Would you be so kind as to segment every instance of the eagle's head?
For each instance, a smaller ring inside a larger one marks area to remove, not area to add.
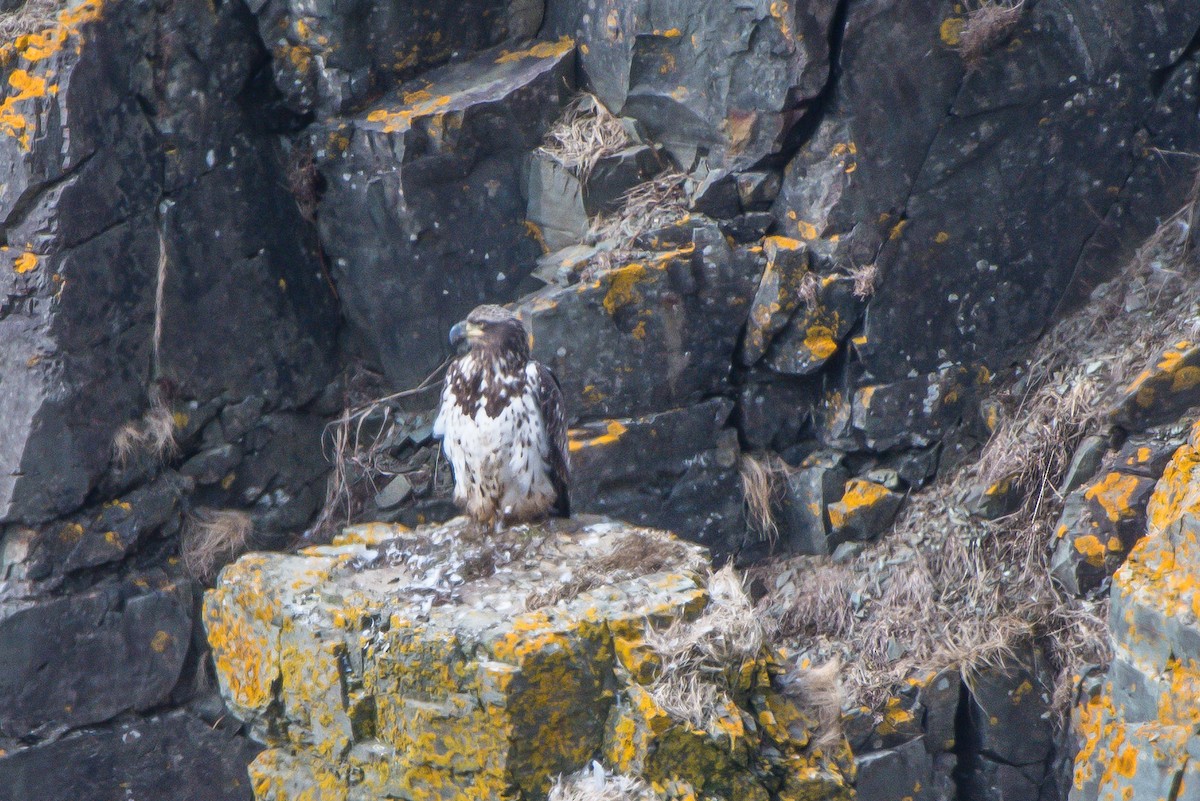
[[[528,335],[520,319],[510,311],[500,306],[488,304],[479,306],[470,313],[466,319],[451,327],[449,338],[452,348],[460,354],[470,351],[484,351],[495,354],[509,353],[528,358],[529,354]]]

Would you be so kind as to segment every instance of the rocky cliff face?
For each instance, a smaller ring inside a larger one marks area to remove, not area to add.
[[[0,3],[0,670],[0,798],[59,798],[92,784],[157,798],[244,798],[284,792],[283,763],[316,765],[270,686],[258,706],[236,700],[228,668],[216,676],[265,751],[252,789],[242,768],[257,752],[216,693],[199,599],[220,566],[245,549],[284,549],[324,538],[348,518],[415,522],[449,517],[445,477],[430,441],[430,386],[383,403],[365,401],[418,386],[446,358],[446,330],[478,302],[514,302],[531,328],[535,353],[561,377],[573,426],[574,508],[672,531],[744,566],[769,555],[856,558],[903,513],[906,497],[963,464],[997,425],[993,386],[1064,310],[1102,303],[1092,294],[1187,197],[1200,138],[1200,7],[1193,2],[870,0],[645,0],[293,1],[6,0]],[[1172,427],[1192,403],[1194,348],[1181,343],[1130,390],[1108,429],[1076,454],[1053,561],[1055,579],[1072,594],[1100,591],[1144,532],[1143,511],[1181,436]],[[859,754],[859,794],[874,797],[1045,797],[1060,749],[1026,753],[997,735],[971,703],[990,696],[933,670],[849,740]],[[1021,504],[1020,481],[994,475],[970,507],[997,518]],[[534,797],[554,772],[516,757],[494,769]],[[1048,681],[1034,652],[994,687],[996,698]],[[787,785],[780,740],[756,791],[778,796]],[[754,464],[767,469],[764,521],[747,524]],[[1161,676],[1170,668],[1157,652],[1120,659]],[[397,745],[356,730],[345,751]],[[1151,719],[1117,705],[1104,714],[1134,727]],[[979,738],[969,747],[948,744],[947,728]],[[877,779],[910,776],[921,791]],[[1136,560],[1115,584],[1131,587]],[[72,765],[49,780],[46,765]]]

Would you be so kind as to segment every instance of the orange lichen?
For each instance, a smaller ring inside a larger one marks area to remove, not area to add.
[[[1129,501],[1141,482],[1136,476],[1110,471],[1102,480],[1091,485],[1085,492],[1085,498],[1097,502],[1104,510],[1110,522],[1118,522],[1136,516],[1137,510],[1131,507]]]
[[[610,419],[606,426],[606,433],[585,439],[580,438],[584,434],[577,430],[571,430],[568,446],[572,453],[586,448],[603,446],[617,442],[627,432],[627,427],[618,421]]]
[[[846,485],[842,498],[838,502],[829,505],[828,512],[831,524],[836,528],[841,528],[855,513],[873,506],[891,494],[883,485],[861,479],[851,479]]]
[[[496,63],[501,64],[514,62],[529,58],[550,58],[560,56],[570,51],[575,46],[572,38],[568,36],[563,36],[553,42],[543,41],[521,50],[513,51],[503,50],[500,56],[496,58]]]

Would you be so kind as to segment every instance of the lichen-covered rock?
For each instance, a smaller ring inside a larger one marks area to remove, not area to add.
[[[820,278],[813,289],[813,298],[795,313],[787,327],[773,342],[765,362],[771,369],[783,374],[804,375],[816,372],[844,348],[844,341],[858,320],[862,309],[862,303],[855,295],[854,280],[844,275],[828,275]]]
[[[318,210],[322,244],[331,262],[344,312],[398,386],[414,386],[444,359],[448,328],[480,303],[514,301],[542,250],[525,222],[526,205],[520,188],[525,160],[563,109],[573,86],[574,44],[568,39],[530,44],[522,49],[494,49],[435,70],[389,94],[361,113],[324,122],[310,134],[318,166],[327,186]]]
[[[810,272],[810,262],[807,247],[801,240],[775,236],[764,239],[763,248],[767,262],[750,310],[740,356],[743,365],[749,367],[761,359],[777,334],[787,325],[793,314],[804,300],[801,295],[803,281]]]
[[[447,2],[347,0],[307,3],[296,0],[258,0],[249,4],[256,17],[261,36],[273,57],[275,83],[296,112],[342,113],[375,93],[392,88],[396,82],[511,38],[525,38],[537,33],[542,17],[542,3],[525,0],[473,0],[469,2]]]
[[[1118,471],[1111,471],[1102,474],[1089,484],[1069,495],[1055,531],[1056,540],[1051,569],[1054,576],[1069,591],[1076,594],[1085,594],[1094,590],[1122,564],[1133,545],[1145,534],[1146,526],[1145,510],[1157,479]]]
[[[600,273],[594,280],[567,287],[549,287],[523,301],[518,310],[532,333],[534,357],[551,366],[561,381],[569,415],[575,419],[626,418],[690,405],[728,389],[734,354],[762,266],[755,254],[732,249],[715,225],[706,222],[691,230],[687,245]]]
[[[840,500],[828,505],[827,512],[830,525],[830,537],[836,543],[848,540],[864,541],[873,539],[885,531],[891,524],[903,501],[903,496],[878,483],[855,477],[845,484]]]
[[[1189,341],[1181,340],[1158,356],[1126,387],[1111,414],[1113,421],[1129,431],[1140,432],[1149,427],[1178,419],[1183,412],[1200,403],[1200,348]]]
[[[1195,792],[1194,749],[1196,725],[1200,725],[1200,548],[1200,456],[1194,431],[1190,442],[1180,448],[1162,476],[1147,507],[1148,535],[1139,541],[1113,579],[1109,617],[1115,654],[1104,684],[1086,698],[1076,714],[1081,747],[1075,766],[1073,800],[1170,797],[1171,787],[1181,799]]]
[[[204,616],[222,694],[232,709],[268,747],[250,768],[257,801],[297,799],[487,799],[544,797],[552,779],[601,759],[609,770],[643,776],[661,788],[678,781],[713,799],[769,798],[771,789],[792,788],[788,798],[844,798],[851,769],[844,746],[814,746],[814,721],[775,687],[780,665],[766,649],[731,658],[716,715],[701,727],[683,711],[687,702],[662,692],[658,677],[666,653],[656,637],[672,624],[706,626],[711,609],[732,589],[703,578],[704,552],[657,531],[604,522],[562,522],[483,535],[458,522],[414,531],[377,524],[350,529],[332,544],[295,555],[251,554],[225,570],[216,589],[206,596]]]
[[[806,101],[814,99],[824,87],[829,70],[829,30],[837,4],[831,0],[800,3],[789,1],[734,4],[713,0],[698,3],[662,0],[631,4],[617,0],[557,0],[547,5],[546,29],[554,35],[570,35],[582,42],[580,66],[590,86],[613,112],[639,120],[655,141],[662,142],[686,168],[700,156],[720,175],[752,167],[777,149]]]

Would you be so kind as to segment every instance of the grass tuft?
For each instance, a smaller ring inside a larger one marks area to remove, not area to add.
[[[1024,0],[979,0],[978,6],[968,10],[956,47],[968,67],[974,67],[981,63],[988,53],[1001,44],[1009,37],[1021,19],[1024,8]]]
[[[593,95],[584,93],[569,105],[561,118],[548,133],[544,144],[538,151],[549,156],[574,174],[582,181],[586,181],[598,162],[631,146],[633,142],[627,130],[619,118],[614,115]]]
[[[253,531],[253,522],[250,516],[244,512],[236,510],[218,510],[202,508],[195,510],[187,521],[182,535],[181,555],[185,569],[194,579],[210,585],[220,569],[247,550],[249,539]]]
[[[771,454],[743,454],[740,460],[740,471],[747,521],[751,530],[757,533],[761,539],[774,547],[779,535],[779,527],[776,513],[783,501],[786,490],[787,466],[783,460]]]
[[[112,447],[113,459],[119,467],[126,467],[135,456],[144,454],[155,460],[166,462],[178,455],[179,447],[176,437],[175,418],[162,391],[156,387],[151,391],[149,408],[140,419],[128,422],[119,427],[113,438]]]
[[[679,621],[664,630],[646,632],[646,643],[659,655],[662,665],[658,675],[647,689],[659,706],[675,717],[720,736],[715,722],[730,704],[731,692],[744,662],[757,658],[767,637],[767,629],[755,610],[732,566],[727,566],[711,576],[708,586],[710,600],[702,615],[693,622]]]

